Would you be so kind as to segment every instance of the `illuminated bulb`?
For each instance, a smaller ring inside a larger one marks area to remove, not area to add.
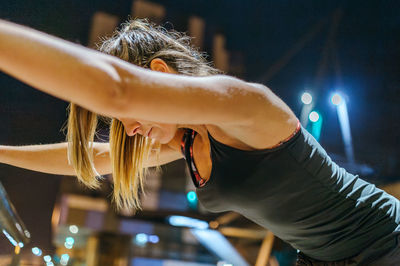
[[[47,262],[51,262],[51,256],[49,255],[47,255],[43,257],[44,261]]]
[[[74,238],[72,237],[67,237],[65,241],[65,243],[69,245],[73,245],[74,243]]]
[[[42,254],[42,252],[39,248],[35,247],[33,248],[32,249],[32,253],[37,256],[41,256]]]
[[[317,122],[319,119],[320,118],[318,113],[315,111],[314,111],[310,113],[309,118],[311,122]]]
[[[220,224],[216,221],[210,221],[209,224],[210,228],[215,229],[217,229],[219,225]]]
[[[135,238],[136,243],[139,245],[145,245],[148,241],[148,236],[146,234],[142,233],[138,234],[137,234]]]
[[[63,265],[67,265],[69,260],[69,256],[68,254],[65,254],[61,255],[61,257],[60,264]]]
[[[72,249],[73,248],[73,244],[64,243],[64,246],[68,249]]]
[[[156,235],[150,235],[149,237],[149,241],[152,243],[158,243],[159,241],[159,237]]]
[[[191,191],[187,193],[187,197],[188,201],[192,202],[196,200],[197,197],[195,192],[193,191]]]
[[[69,227],[69,231],[74,234],[77,234],[79,230],[78,226],[74,225],[70,225]]]
[[[170,216],[168,219],[168,221],[171,225],[176,226],[181,226],[194,228],[199,229],[207,229],[208,227],[208,223],[204,221],[198,219],[182,216]]]
[[[336,105],[336,106],[340,105],[342,101],[342,97],[338,94],[337,93],[333,95],[331,99],[332,104]]]
[[[309,93],[305,92],[305,94],[304,92],[301,98],[301,101],[305,104],[307,104],[305,105],[311,104],[312,100],[312,95]]]

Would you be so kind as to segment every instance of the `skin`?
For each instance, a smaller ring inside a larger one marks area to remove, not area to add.
[[[162,60],[157,58],[151,62],[150,70],[139,67],[110,55],[105,54],[20,25],[0,20],[0,70],[41,91],[66,101],[74,103],[101,115],[116,118],[123,122],[126,128],[127,134],[145,134],[153,127],[151,138],[156,138],[163,144],[161,152],[168,153],[165,162],[180,158],[179,147],[184,128],[190,128],[198,132],[200,137],[195,139],[194,145],[195,161],[202,175],[207,176],[211,163],[207,131],[218,141],[235,148],[247,150],[265,149],[271,147],[290,136],[295,131],[298,121],[296,117],[287,105],[268,88],[261,84],[246,82],[237,78],[225,75],[218,75],[203,77],[191,77],[178,74]]]
[[[144,135],[157,140],[164,146],[164,149],[168,147],[176,152],[171,153],[171,160],[183,158],[180,149],[181,140],[182,140],[184,132],[184,128],[189,128],[195,130],[198,134],[194,141],[193,150],[195,163],[202,178],[208,180],[210,176],[212,167],[212,161],[210,157],[210,144],[208,134],[209,133],[216,139],[223,143],[233,147],[245,150],[257,150],[244,142],[238,140],[230,135],[225,133],[217,127],[212,125],[173,124],[159,123],[153,121],[139,120],[132,118],[116,118],[123,123],[127,136],[133,136],[136,134]],[[150,66],[150,70],[173,74],[178,74],[174,69],[167,65],[167,63],[161,59],[157,58],[152,60]],[[147,135],[151,131],[150,137]]]
[[[161,123],[153,122],[154,121],[139,120],[132,118],[116,118],[123,123],[127,135],[130,136],[137,134],[148,136],[149,138],[158,140],[162,145],[162,151],[164,148],[164,153],[167,148],[170,155],[171,161],[178,159],[183,158],[180,149],[180,143],[184,133],[184,128],[189,128],[195,130],[198,134],[194,141],[193,147],[194,151],[194,159],[199,172],[202,177],[207,180],[209,179],[211,173],[212,163],[210,156],[210,146],[207,133],[209,130],[206,125],[174,124]],[[168,73],[178,74],[174,69],[168,66],[166,62],[161,59],[157,58],[150,63],[150,70]],[[146,135],[151,131],[150,136]]]

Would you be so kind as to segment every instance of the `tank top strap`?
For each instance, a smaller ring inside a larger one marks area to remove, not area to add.
[[[187,129],[185,132],[181,141],[181,151],[188,165],[190,174],[195,187],[203,187],[206,183],[207,181],[201,177],[194,162],[193,151],[193,145],[195,137],[197,134],[197,132],[191,129]]]

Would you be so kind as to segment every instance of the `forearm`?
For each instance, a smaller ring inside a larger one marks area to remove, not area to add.
[[[75,175],[75,172],[72,166],[68,164],[67,155],[67,142],[62,143],[24,146],[0,146],[0,163],[2,163],[39,172],[61,175]],[[96,170],[102,175],[110,173],[111,169],[109,155],[109,145],[106,143],[95,143],[94,148],[94,162]]]
[[[113,57],[99,52],[49,35],[20,25],[0,20],[0,70],[44,92],[67,101],[73,102],[95,112],[105,115],[113,115],[113,105],[109,103],[118,97],[119,89],[119,75],[112,64]]]

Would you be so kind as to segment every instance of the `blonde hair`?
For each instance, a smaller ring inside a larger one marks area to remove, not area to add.
[[[206,61],[206,55],[191,46],[189,37],[183,33],[172,30],[168,31],[164,28],[151,23],[144,19],[134,19],[121,24],[121,29],[115,31],[112,37],[103,40],[98,50],[107,54],[113,55],[121,59],[142,67],[148,68],[152,59],[160,58],[180,74],[194,76],[205,76],[223,73],[212,67],[210,63]],[[144,192],[144,179],[147,173],[146,162],[152,151],[156,153],[157,159],[160,152],[161,144],[148,138],[138,134],[131,137],[126,134],[123,124],[118,119],[112,119],[110,123],[110,155],[112,167],[113,183],[113,199],[118,209],[123,207],[141,209],[139,197],[139,192]],[[68,160],[75,170],[78,178],[82,183],[92,188],[98,188],[100,176],[93,165],[93,143],[99,116],[71,102],[69,107],[68,130],[67,136],[68,146]]]

